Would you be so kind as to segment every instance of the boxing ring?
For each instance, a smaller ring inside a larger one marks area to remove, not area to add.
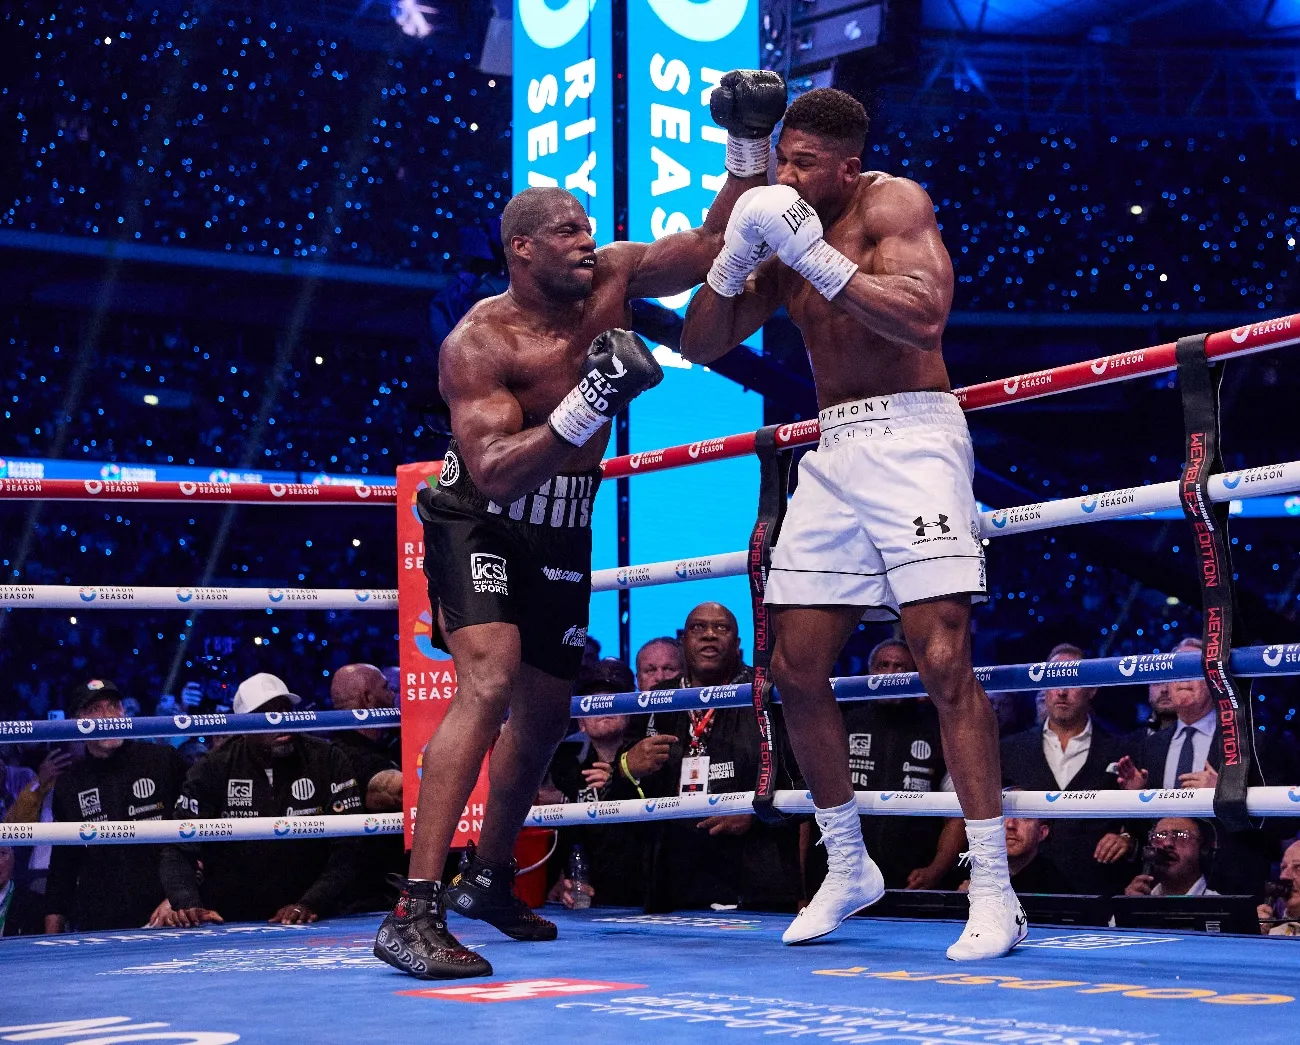
[[[1181,1043],[1194,1023],[1198,1042],[1295,1042],[1300,948],[1276,938],[1034,926],[1028,941],[1005,959],[959,969],[942,956],[961,927],[949,921],[857,917],[817,944],[789,949],[778,942],[790,916],[742,912],[654,915],[610,908],[570,911],[549,907],[561,935],[556,943],[515,944],[483,924],[452,917],[452,930],[499,970],[490,981],[419,982],[397,974],[370,953],[380,914],[326,920],[309,927],[247,924],[0,940],[0,1041],[56,1040],[98,1045],[120,1042],[397,1041],[414,1034],[467,1035],[508,1042],[527,1034],[614,1037],[628,1042],[816,1038],[840,1042]],[[379,590],[0,585],[0,607],[45,609],[395,609],[396,592]],[[115,844],[400,834],[401,813],[318,817],[0,825],[0,844]],[[0,480],[0,499],[396,506],[396,487]],[[398,727],[401,713],[393,710],[0,722],[0,742]],[[1109,686],[1203,677],[1201,656],[1185,653],[980,667],[976,674],[989,691],[1037,690],[1046,685]],[[1175,369],[1175,345],[1161,345],[956,390],[965,410],[978,410]],[[984,538],[1140,515],[1185,504],[1178,481],[986,511],[980,523]],[[1212,815],[1214,790],[1015,792],[1003,796],[1006,813],[1040,817]],[[754,791],[675,798],[534,807],[527,823],[545,827],[749,813]],[[575,697],[574,717],[752,704],[750,686],[731,686]],[[747,573],[751,553],[736,552],[594,572],[593,591],[613,590]],[[606,460],[605,477],[618,478],[756,453],[759,432]],[[1300,460],[1214,474],[1205,493],[1215,503],[1300,492]],[[1300,315],[1209,335],[1203,355],[1214,361],[1300,342]],[[1224,660],[1237,678],[1300,674],[1300,643],[1233,648]],[[959,815],[955,794],[859,793],[861,812],[888,815]],[[833,680],[839,700],[866,700],[922,694],[915,673]],[[1293,786],[1251,787],[1244,798],[1252,816],[1300,816],[1299,780]],[[768,435],[779,450],[817,441],[817,422],[775,426]],[[789,814],[812,811],[808,792],[777,791],[775,806]]]

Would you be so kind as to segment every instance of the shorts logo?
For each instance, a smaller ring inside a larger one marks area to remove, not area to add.
[[[932,748],[930,744],[924,740],[917,740],[912,743],[910,750],[911,756],[918,760],[924,761],[930,759],[932,755]]]
[[[316,790],[313,781],[308,778],[299,778],[291,784],[290,790],[293,797],[300,802],[305,802],[312,798],[315,794]]]
[[[564,633],[561,641],[563,645],[577,647],[581,648],[585,647],[587,636],[587,627],[574,625],[569,627]]]
[[[154,795],[156,791],[156,784],[151,778],[139,778],[132,784],[132,792],[135,798],[142,801],[147,799]]]
[[[922,516],[918,516],[913,520],[913,524],[916,528],[916,535],[923,538],[929,528],[938,528],[941,534],[947,534],[952,530],[947,524],[948,520],[948,516],[940,514],[936,522],[925,522]]]
[[[489,553],[471,553],[470,558],[471,579],[474,592],[508,595],[507,561],[504,557]]]
[[[460,464],[457,456],[453,451],[448,451],[444,458],[442,470],[438,481],[440,485],[449,487],[457,482],[460,472]]]
[[[228,780],[227,797],[227,805],[233,807],[251,807],[253,803],[253,779],[242,779],[232,778]]]
[[[581,582],[585,576],[584,572],[542,566],[541,570],[548,580],[575,583]]]
[[[98,787],[77,793],[78,803],[83,817],[88,818],[99,816],[103,814],[102,804]]]

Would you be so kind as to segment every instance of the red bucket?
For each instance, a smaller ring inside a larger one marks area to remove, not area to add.
[[[558,832],[552,829],[525,827],[520,831],[514,850],[514,857],[519,867],[514,886],[515,895],[533,909],[542,907],[546,900],[546,865],[558,842]]]

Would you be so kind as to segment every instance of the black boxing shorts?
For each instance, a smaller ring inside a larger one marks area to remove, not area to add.
[[[553,676],[573,681],[578,675],[586,642],[591,584],[591,515],[601,471],[559,475],[509,505],[499,505],[484,496],[473,483],[453,442],[446,455],[438,485],[420,492],[417,503],[424,530],[424,565],[433,617],[434,644],[447,649],[437,612],[440,608],[446,633],[482,623],[510,623],[519,629],[523,662]]]

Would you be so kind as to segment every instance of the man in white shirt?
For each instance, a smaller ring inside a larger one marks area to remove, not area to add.
[[[1048,661],[1040,666],[1045,686],[1040,697],[1046,717],[1042,725],[1005,738],[1000,745],[1004,784],[1032,791],[1072,791],[1114,788],[1115,780],[1111,767],[1122,753],[1117,739],[1095,726],[1090,712],[1097,688],[1069,685],[1079,677],[1075,663],[1085,658],[1084,650],[1072,644],[1060,644],[1051,651]],[[1132,838],[1118,829],[1120,825],[1101,820],[1079,820],[1054,824],[1051,837],[1043,848],[1068,880],[1071,892],[1096,894],[1118,891],[1128,876],[1117,865],[1132,849]]]
[[[1206,849],[1202,825],[1191,818],[1169,817],[1158,820],[1148,838],[1148,844],[1144,854],[1144,873],[1137,875],[1124,891],[1127,896],[1215,896],[1220,894],[1207,888],[1203,853]]]

